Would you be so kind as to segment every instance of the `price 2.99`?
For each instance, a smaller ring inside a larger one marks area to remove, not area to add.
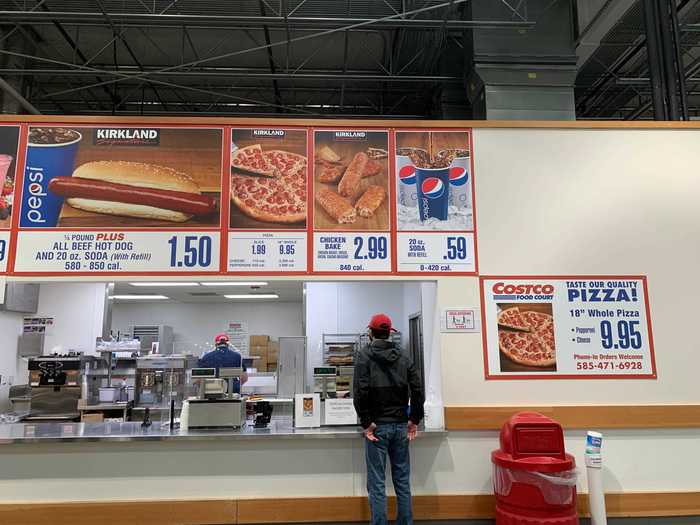
[[[640,349],[642,345],[642,336],[638,329],[639,321],[629,321],[621,320],[617,322],[614,331],[612,322],[603,319],[600,324],[601,341],[604,349]]]
[[[388,245],[386,237],[367,237],[365,247],[365,239],[359,236],[354,238],[354,245],[355,249],[354,256],[355,260],[368,259],[374,260],[377,259],[382,260],[387,258],[388,252]]]
[[[210,267],[212,255],[212,239],[208,236],[185,236],[181,247],[177,236],[172,236],[168,241],[170,248],[170,267],[185,267],[189,268],[197,266],[204,268]]]

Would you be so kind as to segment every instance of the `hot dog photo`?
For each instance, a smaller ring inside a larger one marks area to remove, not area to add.
[[[388,133],[383,131],[349,130],[315,130],[314,135],[313,183],[314,191],[314,227],[318,230],[359,231],[388,231],[390,224],[388,141]]]
[[[65,227],[69,228],[110,227],[156,228],[161,227],[218,227],[220,222],[222,147],[223,134],[221,129],[190,128],[50,127],[29,127],[20,219],[20,227]]]

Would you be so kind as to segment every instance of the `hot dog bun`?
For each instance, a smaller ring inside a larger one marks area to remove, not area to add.
[[[74,170],[73,177],[103,181],[134,186],[137,194],[139,187],[186,192],[200,195],[201,191],[196,182],[189,176],[172,168],[151,164],[123,161],[96,161],[83,164]],[[72,207],[86,211],[104,214],[115,215],[174,222],[184,222],[190,219],[192,215],[176,211],[150,206],[146,204],[135,204],[84,198],[67,198],[66,202]]]

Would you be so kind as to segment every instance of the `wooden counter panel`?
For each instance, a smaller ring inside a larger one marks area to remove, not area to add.
[[[565,429],[589,429],[593,428],[610,429],[637,428],[700,428],[700,405],[625,405],[597,406],[571,405],[569,406],[533,406],[529,407],[511,406],[449,406],[445,408],[445,425],[448,430],[499,430],[504,422],[514,413],[524,411],[534,411],[559,421]]]

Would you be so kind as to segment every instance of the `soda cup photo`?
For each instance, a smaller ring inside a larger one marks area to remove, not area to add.
[[[448,220],[450,190],[449,167],[444,168],[416,168],[416,185],[418,204],[419,217],[422,223],[432,218],[443,221]]]
[[[409,155],[410,151],[419,150],[419,148],[401,148],[397,150],[396,159],[397,186],[398,204],[407,207],[418,207],[416,184],[416,169]]]
[[[456,150],[456,155],[450,165],[450,189],[449,206],[454,206],[461,210],[467,208],[471,208],[469,172],[470,159],[468,151],[464,150]],[[442,151],[437,155],[441,156],[446,155],[449,151]]]
[[[78,131],[65,128],[52,128],[30,127],[29,134],[23,184],[20,218],[20,227],[55,227],[58,223],[60,213],[65,199],[48,191],[49,182],[56,177],[71,176],[74,171],[76,156],[82,136]]]

